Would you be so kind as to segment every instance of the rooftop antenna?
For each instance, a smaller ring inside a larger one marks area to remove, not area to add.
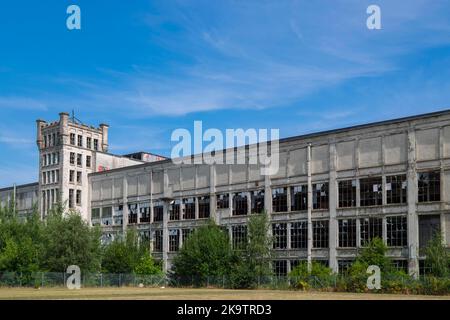
[[[72,115],[71,119],[72,123],[78,124],[82,124],[82,121],[75,117],[75,114],[73,108],[72,110]]]

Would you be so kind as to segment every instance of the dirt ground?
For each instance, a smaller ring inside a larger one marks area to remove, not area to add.
[[[446,300],[450,300],[450,296],[428,296],[410,295],[376,294],[340,293],[328,292],[305,292],[281,290],[243,290],[209,289],[169,288],[122,288],[112,287],[110,288],[82,288],[79,290],[70,290],[66,288],[42,288],[38,289],[30,288],[0,288],[0,299],[44,299],[48,300],[63,299],[91,299],[98,300],[121,299],[144,300],[226,300],[230,299],[243,300],[355,300],[427,300],[431,299]]]

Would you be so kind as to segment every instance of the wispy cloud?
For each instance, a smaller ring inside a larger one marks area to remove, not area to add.
[[[34,98],[15,96],[0,96],[0,108],[7,109],[24,110],[28,110],[47,111],[48,107],[47,107],[46,103]]]

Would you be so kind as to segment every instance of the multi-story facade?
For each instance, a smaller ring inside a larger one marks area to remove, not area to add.
[[[344,270],[371,238],[380,237],[387,243],[389,256],[398,267],[408,269],[411,274],[418,274],[423,264],[423,248],[434,232],[441,232],[446,244],[450,245],[450,110],[283,139],[279,143],[279,171],[270,176],[262,176],[258,164],[176,164],[169,159],[132,165],[110,166],[107,171],[94,170],[87,174],[86,194],[87,204],[78,208],[93,225],[102,225],[103,241],[109,241],[129,228],[135,228],[142,236],[151,240],[151,248],[155,258],[163,260],[165,269],[170,269],[171,261],[191,231],[210,218],[228,230],[232,244],[237,246],[246,240],[246,222],[252,214],[266,210],[270,220],[276,258],[272,265],[277,274],[285,274],[301,260],[324,262],[336,271]],[[249,146],[237,148],[237,152],[248,154]],[[96,133],[101,137],[101,130]]]

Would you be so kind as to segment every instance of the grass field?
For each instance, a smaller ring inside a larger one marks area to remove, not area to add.
[[[251,300],[258,300],[262,299],[273,300],[385,300],[416,300],[429,299],[450,300],[450,296],[428,296],[408,295],[374,294],[338,293],[326,292],[306,292],[279,290],[238,290],[216,289],[161,288],[131,288],[123,287],[121,288],[83,288],[79,290],[69,290],[65,288],[44,288],[40,289],[26,288],[0,288],[0,299],[98,299],[122,299],[145,300],[153,299],[158,300],[224,300],[233,299],[242,300],[246,299]]]

